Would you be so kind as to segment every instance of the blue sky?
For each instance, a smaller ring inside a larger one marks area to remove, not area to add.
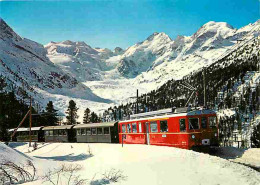
[[[178,35],[191,35],[201,26],[209,21],[218,21],[227,22],[234,27],[238,28],[258,20],[260,16],[260,10],[259,0],[170,0],[166,1],[160,0],[131,0],[119,0],[103,1],[99,0],[65,1],[14,1],[8,2],[6,1],[0,2],[0,16],[20,35],[43,44],[53,41],[73,40],[74,41],[84,41],[93,47],[104,47],[112,49],[117,46],[125,48],[145,39],[154,32],[164,32],[174,39]]]

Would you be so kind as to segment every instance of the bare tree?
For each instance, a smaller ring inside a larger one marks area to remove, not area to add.
[[[114,182],[125,181],[127,178],[127,176],[123,175],[123,174],[121,170],[117,170],[113,168],[111,170],[107,171],[103,174],[103,179],[104,179],[110,182]]]
[[[21,183],[30,182],[34,180],[35,180],[36,174],[36,169],[32,162],[29,160],[28,160],[26,165],[20,165],[20,166],[10,161],[1,162],[0,165],[0,182],[3,184],[8,184]]]
[[[74,174],[83,168],[79,165],[72,165],[66,166],[64,163],[61,167],[53,170],[49,170],[42,178],[44,181],[45,182],[49,182],[54,185],[57,185],[67,183],[67,185],[82,185],[86,183],[86,179],[82,179],[79,175]]]

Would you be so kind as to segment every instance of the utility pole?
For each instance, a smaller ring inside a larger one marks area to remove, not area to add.
[[[206,90],[205,77],[205,68],[203,68],[203,79],[204,93],[204,106],[206,109]]]
[[[30,97],[30,127],[29,136],[30,138],[29,147],[31,147],[32,136],[31,135],[32,119],[32,97]]]
[[[137,90],[137,94],[136,98],[137,96],[136,103],[136,113],[138,114],[139,113],[138,100],[139,99],[138,96],[138,88]]]

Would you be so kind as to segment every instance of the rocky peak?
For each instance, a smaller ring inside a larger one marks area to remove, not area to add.
[[[149,36],[146,40],[151,41],[160,39],[161,41],[162,39],[170,42],[171,40],[171,39],[168,35],[163,32],[159,33],[158,32],[154,32],[153,34]]]
[[[0,38],[3,40],[9,39],[13,39],[14,41],[18,41],[22,40],[22,38],[14,32],[12,28],[9,27],[5,21],[1,18],[0,19]]]

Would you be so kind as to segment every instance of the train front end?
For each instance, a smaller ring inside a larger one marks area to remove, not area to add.
[[[218,135],[219,137],[218,130],[218,123],[217,116],[215,112],[211,110],[203,110],[202,111],[198,111],[192,112],[191,112],[190,116],[189,114],[187,115],[188,119],[188,130],[189,134],[188,143],[188,147],[189,149],[198,148],[206,148],[218,146]]]

